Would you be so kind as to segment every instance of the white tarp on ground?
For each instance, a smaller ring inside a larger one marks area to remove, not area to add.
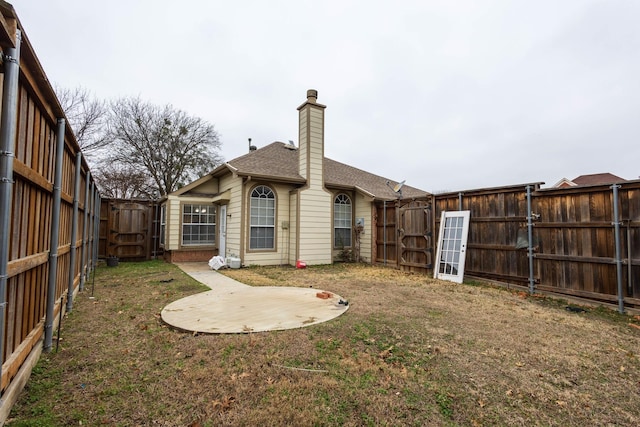
[[[217,270],[225,266],[226,264],[224,258],[220,256],[215,256],[209,260],[208,264],[213,270]]]

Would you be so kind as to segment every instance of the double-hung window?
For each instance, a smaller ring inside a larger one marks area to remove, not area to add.
[[[249,246],[251,250],[275,249],[275,194],[268,186],[259,186],[252,190],[250,200],[250,239]]]
[[[216,213],[216,209],[213,205],[190,204],[184,204],[182,207],[182,244],[186,246],[205,245],[209,246],[215,244]]]
[[[334,248],[340,248],[351,247],[352,223],[352,207],[351,200],[346,194],[340,194],[334,198]]]

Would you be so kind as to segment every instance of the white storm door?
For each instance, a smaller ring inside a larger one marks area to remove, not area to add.
[[[227,209],[227,205],[221,205],[220,208],[219,233],[218,255],[226,259],[226,237]]]
[[[451,281],[458,283],[462,283],[464,275],[464,269],[465,263],[470,211],[443,211],[441,217],[436,259],[438,264],[434,270],[434,278]]]

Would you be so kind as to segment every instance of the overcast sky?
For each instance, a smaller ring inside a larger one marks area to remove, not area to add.
[[[306,98],[306,89],[318,89],[318,102],[325,104],[325,156],[430,192],[451,191],[537,182],[551,186],[563,177],[571,179],[583,174],[609,172],[627,179],[639,179],[640,168],[640,0],[444,1],[299,1],[165,1],[16,0],[12,2],[50,81],[64,87],[84,86],[103,100],[132,95],[157,104],[168,104],[213,123],[222,138],[222,154],[227,161],[247,152],[249,136],[259,148],[277,140],[298,142],[297,108]]]

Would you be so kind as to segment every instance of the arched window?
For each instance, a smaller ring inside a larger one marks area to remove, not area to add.
[[[250,249],[275,249],[275,194],[268,186],[258,186],[251,192],[250,205]]]
[[[334,200],[334,247],[337,248],[351,247],[352,209],[351,199],[346,194],[339,194]]]

